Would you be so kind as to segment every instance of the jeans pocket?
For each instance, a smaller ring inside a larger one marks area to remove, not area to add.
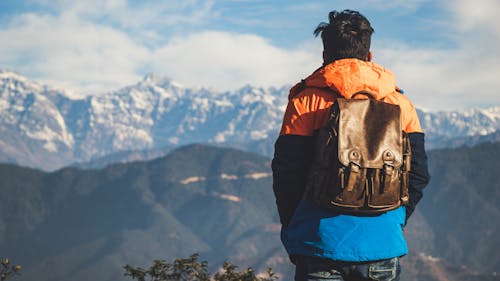
[[[392,281],[399,280],[399,257],[390,259],[384,260],[370,264],[368,273],[371,280],[382,281]]]

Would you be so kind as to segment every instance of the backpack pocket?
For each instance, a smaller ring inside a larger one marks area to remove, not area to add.
[[[373,174],[369,179],[370,183],[369,185],[370,195],[368,198],[368,206],[372,208],[377,209],[393,208],[399,206],[400,202],[401,194],[401,183],[400,179],[399,170],[394,169],[394,167],[386,167],[383,169],[374,169]]]
[[[339,169],[338,176],[338,183],[336,186],[335,192],[331,198],[335,198],[329,202],[330,204],[341,207],[354,208],[354,209],[363,207],[365,203],[366,192],[367,188],[366,175],[366,169],[362,169],[357,166],[353,164],[348,167],[343,166]]]

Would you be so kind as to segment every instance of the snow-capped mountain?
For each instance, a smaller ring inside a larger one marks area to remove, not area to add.
[[[168,79],[149,74],[136,84],[113,92],[81,98],[74,98],[67,92],[42,85],[10,71],[0,71],[0,161],[49,170],[56,169],[75,162],[82,162],[126,151],[138,151],[171,147],[199,142],[246,147],[265,154],[269,153],[272,142],[278,133],[287,100],[288,87],[266,89],[247,86],[235,91],[217,92],[202,88],[186,88]],[[418,112],[427,135],[437,140],[441,138],[451,139],[496,133],[500,127],[500,105],[486,109],[473,109],[463,112]]]
[[[485,109],[470,109],[460,112],[456,111],[436,112],[426,112],[417,110],[423,128],[426,134],[427,147],[431,149],[464,146],[472,146],[479,143],[486,142],[495,142],[500,141],[500,106],[496,106]]]
[[[75,162],[80,162],[122,151],[140,150],[198,142],[243,144],[264,139],[277,133],[286,101],[286,89],[265,89],[246,86],[237,91],[220,93],[207,90],[185,88],[168,79],[148,75],[137,84],[112,92],[80,99],[70,98],[67,93],[44,86],[11,72],[0,72],[0,161],[51,170]]]
[[[437,135],[450,138],[454,138],[467,136],[486,135],[494,133],[500,129],[500,106],[496,106],[485,109],[468,109],[462,112],[453,111],[433,112],[425,112],[417,109],[422,126],[429,135]]]

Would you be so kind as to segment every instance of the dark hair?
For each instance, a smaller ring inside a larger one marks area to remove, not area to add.
[[[374,31],[367,19],[357,11],[345,10],[341,12],[333,11],[329,12],[329,23],[321,22],[313,32],[316,37],[321,33],[325,55],[325,64],[329,64],[335,60],[346,58],[357,58],[363,60],[367,60],[370,48],[371,35]]]

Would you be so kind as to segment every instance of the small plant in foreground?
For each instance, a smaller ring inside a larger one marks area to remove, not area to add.
[[[20,270],[21,270],[21,266],[19,265],[10,265],[10,260],[7,258],[2,258],[0,262],[1,263],[0,274],[0,281],[2,281],[6,280],[12,276],[17,275],[18,275]]]
[[[199,262],[199,254],[194,254],[187,258],[181,258],[175,259],[173,263],[169,263],[164,260],[155,260],[152,266],[146,269],[139,267],[133,267],[129,265],[124,266],[125,271],[125,276],[129,276],[133,279],[140,281],[221,281],[273,281],[278,279],[274,272],[269,268],[267,272],[267,277],[260,277],[256,276],[252,268],[248,268],[242,271],[238,271],[236,266],[229,262],[224,263],[220,272],[218,272],[211,278],[207,268],[209,264],[205,261]]]

